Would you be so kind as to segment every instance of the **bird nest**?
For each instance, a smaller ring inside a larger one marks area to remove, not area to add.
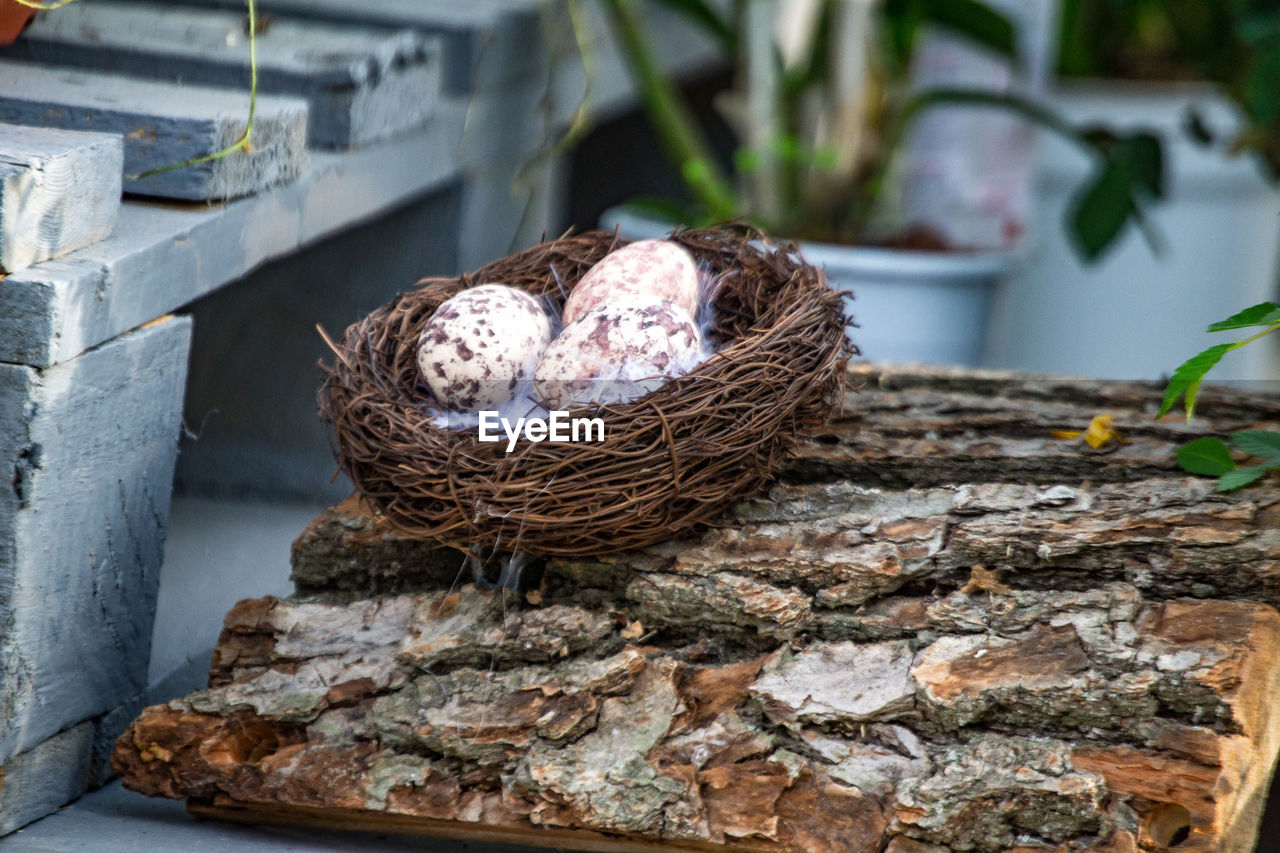
[[[593,264],[627,242],[611,232],[595,232],[553,240],[456,278],[428,278],[346,330],[319,395],[321,419],[333,429],[342,467],[374,510],[406,533],[463,547],[471,545],[550,556],[588,556],[637,548],[688,533],[775,478],[802,434],[826,421],[840,388],[845,360],[857,351],[847,342],[841,296],[828,286],[821,271],[801,260],[794,246],[776,246],[745,227],[679,231],[671,236],[718,280],[710,335],[716,353],[694,370],[631,402],[574,409],[570,415],[604,419],[604,441],[578,444],[522,441],[508,454],[506,441],[480,442],[476,431],[434,427],[435,403],[420,379],[416,356],[421,331],[440,303],[464,289],[484,283],[505,283],[563,306],[563,297]]]

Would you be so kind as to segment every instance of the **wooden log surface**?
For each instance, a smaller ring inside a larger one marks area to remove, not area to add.
[[[128,177],[220,151],[242,138],[248,119],[248,97],[245,91],[188,86],[0,59],[0,77],[6,84],[0,95],[0,122],[24,125],[120,134],[124,142],[124,192],[186,200],[221,200],[251,194],[297,178],[306,157],[307,103],[301,99],[272,96],[258,97],[254,121],[252,150],[145,177]]]
[[[1280,494],[1269,480],[1230,495],[1177,470],[1173,450],[1194,435],[1280,422],[1274,399],[1208,390],[1196,421],[1151,420],[1160,396],[1155,386],[1062,381],[960,371],[858,367],[843,410],[768,493],[744,501],[695,541],[668,543],[638,552],[533,566],[523,597],[459,585],[460,555],[402,539],[351,501],[324,513],[294,544],[295,597],[244,601],[228,614],[205,691],[145,711],[118,743],[114,763],[134,790],[187,799],[196,813],[234,820],[293,822],[602,850],[892,851],[1251,851],[1280,738],[1280,620],[1276,577]],[[1079,428],[1106,411],[1127,443],[1101,455],[1052,431]]]
[[[435,107],[440,86],[440,44],[412,31],[391,32],[272,18],[260,34],[257,47],[259,92],[305,98],[309,105],[309,144],[316,147],[345,148],[377,141],[425,124]],[[248,41],[244,11],[193,10],[169,5],[104,0],[90,4],[72,4],[59,15],[41,16],[13,44],[0,50],[2,55],[22,60],[249,92],[250,80]]]

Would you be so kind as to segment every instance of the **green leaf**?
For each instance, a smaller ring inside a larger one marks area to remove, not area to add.
[[[1220,475],[1216,491],[1223,492],[1234,490],[1250,484],[1258,480],[1270,471],[1274,470],[1276,466],[1258,465],[1238,468]]]
[[[1269,430],[1241,430],[1233,433],[1231,437],[1231,443],[1237,448],[1253,456],[1260,457],[1280,463],[1280,432]]]
[[[979,0],[926,0],[921,4],[924,17],[1017,62],[1016,30],[1008,18]]]
[[[1263,302],[1243,310],[1225,320],[1214,323],[1207,327],[1207,332],[1214,332],[1261,326],[1268,326],[1280,322],[1280,305],[1270,302]]]
[[[1224,441],[1216,437],[1205,437],[1188,443],[1177,450],[1176,457],[1181,467],[1189,473],[1211,476],[1220,476],[1237,468]]]
[[[1253,123],[1262,126],[1269,126],[1280,118],[1280,88],[1275,82],[1280,76],[1280,43],[1268,42],[1256,47],[1249,59],[1247,72],[1244,81],[1242,104]]]
[[[1084,189],[1073,202],[1069,215],[1069,233],[1077,249],[1086,260],[1091,261],[1100,257],[1117,238],[1135,210],[1131,195],[1130,180],[1125,170],[1114,162],[1106,162],[1093,182]]]
[[[1164,198],[1165,175],[1162,146],[1158,138],[1148,133],[1137,133],[1117,141],[1112,150],[1112,159],[1128,171],[1133,186],[1141,189],[1155,199]]]
[[[1275,12],[1244,14],[1236,25],[1236,33],[1240,40],[1250,44],[1257,44],[1270,40],[1280,38],[1280,19]]]
[[[1185,405],[1188,421],[1194,412],[1195,398],[1204,375],[1229,351],[1237,347],[1236,343],[1216,345],[1187,360],[1175,370],[1166,386],[1163,402],[1156,417],[1161,417],[1167,413],[1185,392],[1186,397]]]
[[[757,149],[743,146],[737,149],[733,154],[734,169],[741,174],[750,174],[755,172],[760,168],[763,158]]]
[[[885,57],[889,64],[893,75],[904,73],[909,66],[916,34],[923,15],[922,7],[926,0],[885,0],[883,15],[883,34]],[[835,4],[824,4],[824,9],[830,9]]]

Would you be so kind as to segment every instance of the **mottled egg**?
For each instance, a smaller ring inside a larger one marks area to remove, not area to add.
[[[550,320],[541,302],[525,292],[500,284],[487,284],[465,290],[442,303],[425,326],[420,336],[417,362],[423,379],[437,400],[450,410],[468,411],[497,407],[512,397],[521,382],[531,379],[538,363],[552,338]]]
[[[534,391],[550,409],[566,409],[581,405],[632,401],[663,385],[670,378],[684,374],[698,364],[702,348],[701,336],[689,312],[675,302],[628,294],[590,310],[580,320],[566,327],[547,349],[535,372]]]
[[[570,294],[563,309],[563,320],[565,327],[576,322],[597,306],[611,302],[624,295],[642,295],[674,302],[692,316],[697,314],[699,282],[696,264],[691,254],[678,244],[664,240],[642,240],[613,251],[590,268]]]

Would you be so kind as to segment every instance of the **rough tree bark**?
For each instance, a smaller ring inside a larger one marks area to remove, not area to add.
[[[1267,398],[1206,394],[1197,422],[1152,421],[1160,393],[1153,386],[1042,380],[998,374],[865,367],[851,371],[852,394],[826,434],[809,443],[778,486],[739,505],[699,539],[596,560],[550,560],[522,598],[459,585],[460,554],[399,538],[350,501],[323,513],[294,544],[295,597],[244,601],[228,614],[206,691],[146,711],[116,745],[115,765],[131,789],[187,799],[193,812],[229,819],[298,822],[599,850],[890,851],[1249,851],[1280,740],[1280,530],[1280,493],[1273,481],[1223,496],[1210,480],[1181,475],[1172,453],[1189,436],[1280,422],[1280,404]],[[1105,411],[1128,442],[1105,454],[1051,435]]]

